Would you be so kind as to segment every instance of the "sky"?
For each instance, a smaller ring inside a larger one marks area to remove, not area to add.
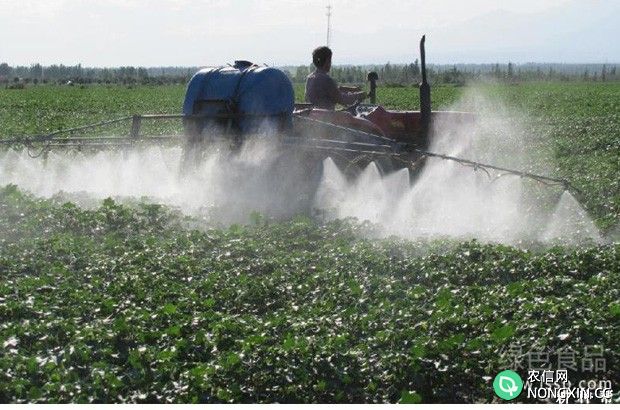
[[[239,59],[279,66],[311,63],[311,49],[326,43],[326,0],[31,0],[0,0],[0,61],[15,65],[29,65],[34,63],[71,65],[79,63],[88,67],[139,66],[197,66],[220,65]],[[418,39],[426,33],[427,62],[432,63],[515,63],[538,62],[581,63],[620,63],[620,0],[332,0],[332,29],[330,45],[334,52],[334,64],[409,63],[418,57]]]

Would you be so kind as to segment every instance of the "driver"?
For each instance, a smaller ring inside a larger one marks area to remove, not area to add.
[[[332,52],[330,48],[323,46],[315,49],[312,54],[313,63],[317,70],[308,75],[306,82],[305,95],[306,102],[308,102],[319,108],[331,110],[335,109],[336,104],[351,105],[366,98],[367,94],[358,88],[344,87],[338,87],[337,83],[328,74],[331,67]]]

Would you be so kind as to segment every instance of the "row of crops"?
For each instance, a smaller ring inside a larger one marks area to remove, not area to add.
[[[30,401],[245,402],[266,401],[301,402],[492,401],[491,377],[514,362],[513,350],[555,352],[568,347],[580,352],[587,346],[596,345],[604,352],[607,367],[595,374],[570,372],[574,380],[596,377],[618,385],[620,298],[620,244],[574,249],[555,248],[526,251],[504,246],[467,242],[414,243],[394,239],[377,241],[360,239],[369,227],[348,221],[319,224],[303,217],[284,223],[269,223],[257,216],[254,225],[202,230],[187,229],[192,220],[155,205],[124,206],[107,199],[99,209],[84,210],[62,201],[37,199],[10,185],[0,190],[0,270],[3,276],[0,285],[0,402]]]

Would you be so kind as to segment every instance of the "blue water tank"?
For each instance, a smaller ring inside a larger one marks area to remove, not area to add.
[[[194,75],[188,84],[183,107],[183,115],[202,114],[207,115],[226,113],[248,114],[248,117],[239,119],[235,123],[242,132],[251,132],[267,121],[281,125],[284,120],[290,122],[291,115],[294,109],[294,93],[292,85],[286,74],[278,69],[270,67],[260,67],[246,61],[236,61],[235,65],[216,68],[204,68]]]

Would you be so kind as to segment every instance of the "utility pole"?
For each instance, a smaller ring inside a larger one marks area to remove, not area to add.
[[[332,8],[329,2],[326,8],[327,8],[327,15],[326,13],[327,19],[327,32],[326,45],[328,46],[330,45],[330,41],[331,21],[331,10]]]

